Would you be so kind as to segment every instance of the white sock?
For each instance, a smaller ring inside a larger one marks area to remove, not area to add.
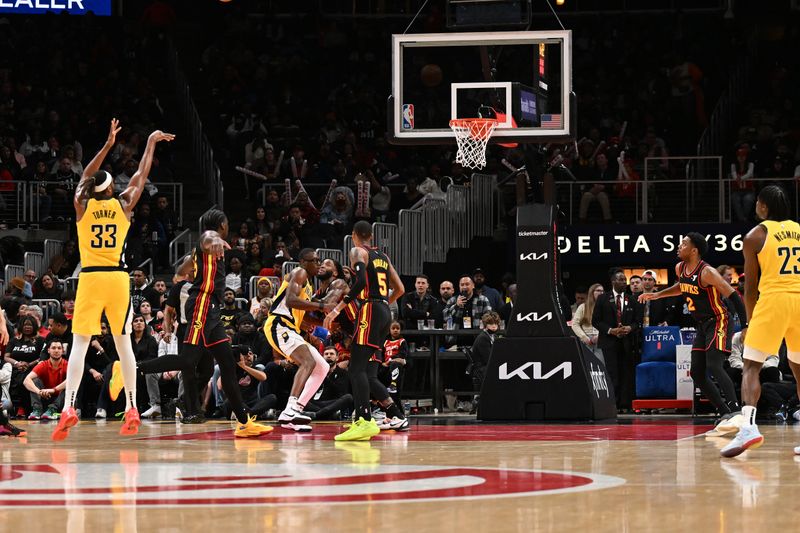
[[[297,403],[301,410],[310,402],[323,383],[329,371],[329,365],[315,349],[311,348],[311,352],[315,362],[315,366],[311,374],[305,384]]]
[[[85,364],[85,357],[91,340],[91,336],[77,334],[73,334],[73,346],[68,363],[65,394],[65,403],[62,412],[66,411],[69,408],[74,407],[77,393],[83,376]]]
[[[121,365],[122,372],[125,385],[126,411],[136,407],[137,378],[136,363],[135,356],[132,349],[131,340],[129,335],[114,335],[113,337]]]
[[[742,407],[742,413],[744,420],[743,427],[752,426],[756,426],[756,407],[746,405]]]
[[[291,396],[288,399],[286,408],[287,410],[292,408],[296,406],[298,399],[297,397]]]

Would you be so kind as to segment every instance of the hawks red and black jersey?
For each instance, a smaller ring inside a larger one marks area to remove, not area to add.
[[[194,280],[189,290],[189,296],[197,299],[198,301],[204,298],[210,299],[211,303],[217,306],[221,306],[223,302],[223,294],[225,287],[225,267],[223,258],[216,258],[211,254],[204,252],[199,244],[193,252],[192,257],[194,265]]]
[[[726,317],[726,309],[719,291],[713,286],[703,286],[700,282],[700,273],[708,264],[701,260],[696,267],[689,273],[684,262],[679,265],[679,280],[680,288],[688,309],[696,321],[701,322],[713,318],[719,319]]]
[[[389,259],[385,254],[376,248],[363,247],[369,255],[366,267],[366,286],[357,297],[360,301],[373,300],[381,300],[388,303],[389,289]]]

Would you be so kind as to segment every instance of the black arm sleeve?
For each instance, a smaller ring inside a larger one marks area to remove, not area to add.
[[[730,306],[736,313],[739,317],[742,328],[746,328],[748,326],[747,321],[747,317],[745,305],[738,292],[734,290],[734,292],[726,298],[726,299]]]
[[[355,281],[350,290],[343,300],[345,304],[349,304],[353,300],[363,291],[366,286],[367,279],[366,276],[366,264],[363,262],[357,262],[354,266],[356,276]]]

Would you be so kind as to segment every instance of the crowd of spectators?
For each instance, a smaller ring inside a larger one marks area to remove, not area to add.
[[[0,55],[7,59],[0,62],[0,228],[33,222],[52,227],[61,227],[74,220],[73,195],[84,168],[104,139],[110,118],[117,117],[123,126],[116,145],[101,168],[114,175],[115,191],[122,192],[135,171],[147,136],[153,129],[163,127],[165,113],[158,95],[160,89],[157,56],[136,27],[112,20],[99,21],[92,17],[16,17],[13,24],[3,24],[3,37],[0,41]],[[156,153],[145,193],[136,212],[128,247],[131,262],[137,264],[149,258],[165,267],[168,240],[176,234],[178,222],[173,210],[171,190],[159,192],[157,183],[173,181],[171,151],[160,145]],[[30,194],[33,211],[22,220],[21,199]],[[20,57],[45,58],[38,61],[19,61]],[[65,262],[55,273],[74,266]],[[68,49],[63,46],[64,41],[73,43]]]
[[[798,43],[797,31],[788,31],[784,34],[759,41],[758,61],[752,74],[747,97],[742,104],[743,110],[737,116],[742,118],[736,123],[735,140],[729,159],[729,164],[727,176],[730,180],[732,219],[741,222],[753,221],[755,216],[754,209],[757,192],[764,186],[777,180],[796,202],[798,198],[797,184],[800,179],[800,136],[797,131],[800,124],[800,98],[793,89],[798,82],[798,58],[790,52]]]
[[[260,224],[255,209],[265,206],[267,218],[277,222],[276,203],[285,210],[299,197],[304,220],[327,242],[337,242],[352,222],[358,218],[393,221],[399,209],[410,207],[434,187],[443,190],[450,183],[469,184],[469,173],[453,161],[453,146],[400,148],[386,144],[384,101],[390,91],[391,49],[374,43],[390,43],[390,35],[403,30],[399,22],[380,18],[367,26],[353,22],[307,16],[289,19],[245,15],[246,7],[205,22],[201,34],[209,37],[197,65],[189,63],[189,71],[197,70],[195,98],[209,136],[219,158],[227,188],[246,180],[253,210],[241,219]],[[642,180],[645,158],[693,154],[711,109],[727,78],[727,68],[739,47],[738,34],[713,16],[675,14],[669,25],[660,17],[634,16],[573,20],[575,47],[573,73],[578,102],[578,143],[512,150],[490,145],[486,172],[505,173],[501,159],[528,163],[529,172],[538,177],[551,167],[556,179],[588,181],[576,188],[560,187],[561,209],[573,204],[575,222],[632,222],[636,182]],[[420,19],[418,31],[444,31],[444,21],[435,10]],[[649,169],[657,177],[676,177],[683,169],[665,160]],[[272,232],[270,241],[263,241],[260,252],[269,255],[285,237]],[[358,187],[369,182],[369,209],[360,208]],[[233,166],[245,167],[260,177],[238,173]],[[317,247],[318,243],[307,242],[295,232],[301,246]],[[284,192],[285,179],[291,180],[291,192]],[[327,194],[333,179],[339,187]],[[266,184],[266,199],[257,190]],[[193,33],[192,47],[198,47]]]
[[[10,343],[1,349],[0,379],[3,408],[16,416],[47,420],[56,417],[63,403],[63,376],[71,350],[71,324],[75,295],[62,287],[62,281],[50,271],[40,276],[29,270],[24,277],[13,279],[0,302],[10,330]],[[501,320],[495,309],[508,319],[515,285],[494,289],[487,284],[484,271],[478,269],[453,281],[445,280],[432,289],[426,275],[415,277],[414,290],[405,295],[393,309],[395,321],[387,338],[378,374],[397,404],[401,405],[405,368],[409,361],[409,345],[400,333],[402,328],[411,332],[411,349],[423,352],[430,350],[423,332],[418,337],[413,331],[437,328],[482,330],[487,319],[499,328]],[[239,284],[225,288],[221,319],[239,358],[241,385],[250,406],[258,415],[265,416],[286,402],[296,368],[292,363],[274,355],[262,329],[278,286],[272,276],[246,276],[231,269],[225,279]],[[186,283],[176,283],[171,287],[162,279],[150,280],[142,269],[134,269],[131,276],[132,342],[137,363],[179,353],[179,339],[164,330],[163,321],[177,317],[166,310],[171,298],[178,302]],[[106,417],[120,409],[109,397],[108,386],[113,362],[119,358],[105,322],[102,333],[91,340],[86,368],[77,403],[86,416]],[[322,410],[322,416],[347,415],[351,404],[347,374],[350,338],[340,333],[329,335],[323,331],[307,337],[331,361],[331,373],[315,405]],[[172,415],[182,393],[180,373],[166,372],[140,376],[138,405],[144,416]],[[218,375],[214,374],[207,389],[205,404],[209,416],[227,416],[230,411],[218,382]],[[446,337],[444,347],[454,350],[473,344],[474,336],[454,336]],[[328,270],[349,279],[351,272],[327,258],[320,280],[331,280],[323,274]],[[228,269],[236,262],[236,251],[231,251]]]

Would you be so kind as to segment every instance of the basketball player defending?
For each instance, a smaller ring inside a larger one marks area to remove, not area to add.
[[[738,434],[721,452],[722,457],[735,457],[747,450],[759,447],[764,440],[756,425],[756,408],[761,392],[759,373],[768,355],[777,353],[784,339],[786,343],[788,360],[800,393],[800,325],[796,322],[800,311],[800,224],[790,219],[789,202],[784,189],[770,184],[759,192],[756,204],[756,215],[762,221],[746,235],[743,246],[745,281],[745,299],[748,323],[743,324],[742,335],[744,339],[742,396],[744,421]],[[800,456],[800,445],[793,450]]]
[[[74,406],[77,391],[84,373],[84,360],[92,336],[101,334],[101,315],[106,314],[119,357],[125,386],[126,410],[120,435],[132,435],[138,433],[140,419],[136,404],[136,363],[130,340],[132,308],[130,296],[130,280],[124,260],[124,250],[132,213],[141,195],[150,170],[156,144],[161,141],[173,141],[174,135],[157,130],[151,133],[137,171],[124,191],[116,199],[112,175],[99,169],[115,142],[116,135],[121,129],[117,120],[112,119],[106,143],[87,166],[76,189],[74,202],[81,266],[73,319],[73,346],[68,367],[65,404],[58,425],[51,436],[54,441],[61,441],[68,437],[69,429],[79,422]]]
[[[741,318],[744,314],[744,305],[739,295],[716,270],[702,259],[708,248],[705,238],[697,232],[691,232],[684,237],[678,248],[678,255],[681,260],[675,267],[678,282],[671,287],[655,293],[644,293],[639,296],[640,302],[672,296],[683,295],[688,309],[697,323],[697,331],[691,354],[691,377],[723,417],[710,435],[723,435],[736,431],[742,422],[733,382],[723,368],[723,363],[730,353],[732,332],[728,314],[722,295]],[[724,393],[726,401],[722,400],[719,390],[708,377],[707,368]]]
[[[273,427],[257,423],[254,416],[249,415],[243,403],[236,373],[236,363],[230,341],[221,322],[220,311],[223,306],[223,293],[225,286],[225,273],[224,256],[225,250],[230,248],[226,241],[228,230],[228,219],[221,210],[211,209],[200,219],[203,230],[198,246],[178,271],[181,276],[195,272],[185,309],[187,318],[191,316],[187,329],[180,361],[184,387],[184,399],[188,412],[192,414],[200,413],[197,368],[200,361],[210,353],[219,367],[222,387],[238,422],[234,431],[235,437],[254,437],[272,431]]]
[[[370,386],[367,371],[367,363],[374,354],[381,349],[382,344],[389,331],[392,318],[389,305],[395,301],[405,292],[400,278],[386,255],[372,246],[372,227],[367,221],[359,221],[354,226],[352,237],[354,245],[350,252],[350,260],[355,276],[355,281],[348,294],[325,318],[324,326],[329,329],[333,322],[344,307],[356,298],[363,302],[359,314],[352,346],[349,371],[356,412],[356,420],[349,429],[334,438],[338,441],[367,440],[381,432],[376,423],[371,417],[370,402]]]
[[[330,311],[337,304],[318,300],[312,300],[313,288],[309,280],[318,274],[320,261],[314,249],[305,248],[299,253],[300,265],[285,276],[275,297],[267,320],[264,325],[265,336],[276,353],[298,366],[287,405],[278,418],[281,427],[298,431],[310,431],[311,417],[303,413],[304,408],[313,397],[322,384],[329,371],[329,365],[314,347],[303,339],[300,333],[306,312],[315,311]]]

